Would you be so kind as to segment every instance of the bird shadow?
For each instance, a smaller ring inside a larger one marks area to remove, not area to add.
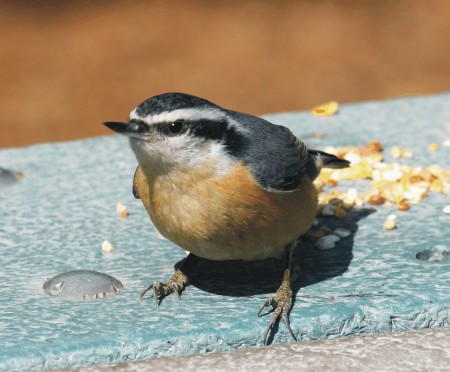
[[[206,292],[227,296],[247,296],[274,293],[280,286],[284,268],[281,257],[271,258],[261,261],[244,261],[240,260],[226,261],[216,261],[201,259],[193,271],[189,273],[190,279],[190,284]],[[325,226],[331,229],[340,227],[348,229],[351,233],[349,237],[341,239],[332,250],[319,250],[314,247],[315,238],[302,237],[293,252],[292,268],[294,273],[292,283],[293,299],[301,288],[341,275],[348,269],[353,257],[354,238],[357,234],[359,221],[375,212],[375,209],[363,208],[350,211],[345,219],[341,219],[334,217],[320,217],[318,227],[312,227],[311,232]],[[179,267],[183,261],[183,259],[174,266]]]

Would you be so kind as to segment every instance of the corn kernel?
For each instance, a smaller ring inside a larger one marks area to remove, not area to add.
[[[311,112],[315,116],[331,116],[335,114],[338,110],[339,107],[337,102],[334,101],[319,105],[313,108]]]
[[[402,200],[398,202],[397,205],[398,210],[405,211],[409,210],[410,209],[410,205],[404,200]]]
[[[327,182],[327,185],[331,187],[335,187],[338,183],[337,181],[333,179],[329,179]]]
[[[429,145],[429,149],[433,151],[437,150],[439,147],[440,146],[436,143],[432,143]]]
[[[401,157],[406,158],[410,158],[414,155],[413,154],[412,150],[411,150],[407,148],[403,149],[401,149],[400,154]]]
[[[383,148],[381,143],[378,141],[372,141],[368,143],[367,143],[366,147],[371,151],[369,152],[381,152]]]
[[[370,196],[370,197],[368,201],[370,204],[375,205],[380,205],[385,203],[386,199],[382,196],[378,194]]]

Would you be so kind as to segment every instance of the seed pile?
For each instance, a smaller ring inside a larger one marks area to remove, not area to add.
[[[345,217],[345,211],[355,206],[361,206],[365,203],[376,205],[396,206],[398,210],[405,211],[409,209],[411,204],[419,204],[431,192],[440,192],[449,195],[450,171],[434,164],[427,167],[411,167],[407,165],[396,163],[387,163],[383,161],[382,146],[380,142],[370,142],[364,147],[329,147],[324,150],[339,157],[349,160],[352,164],[350,168],[340,169],[323,169],[315,185],[322,191],[325,185],[333,187],[343,180],[352,180],[367,179],[371,181],[371,189],[365,193],[358,192],[354,187],[344,193],[334,189],[327,193],[321,193],[319,199],[319,215],[335,215],[339,217]],[[402,149],[395,147],[390,150],[395,157],[412,157],[412,151],[408,149]]]
[[[345,218],[350,210],[355,207],[361,207],[366,204],[390,207],[395,207],[400,211],[408,211],[412,205],[421,203],[429,193],[438,192],[449,195],[450,189],[450,171],[439,166],[435,165],[424,167],[412,167],[402,164],[384,162],[382,143],[374,141],[358,147],[328,147],[323,150],[351,162],[351,167],[343,169],[323,169],[315,183],[320,192],[317,216],[335,216],[339,218]],[[315,244],[318,249],[323,250],[333,248],[336,242],[349,235],[341,236],[338,232],[327,227],[317,227],[318,223],[316,219],[316,229],[309,234],[317,240]],[[353,187],[341,192],[335,187],[343,180],[360,180],[365,179],[370,181],[370,190],[362,193]],[[412,150],[406,148],[394,147],[389,150],[394,159],[414,157]],[[396,214],[390,214],[383,224],[383,229],[392,230],[398,228]],[[437,151],[435,146],[430,146],[430,150]],[[327,185],[332,190],[324,192]]]

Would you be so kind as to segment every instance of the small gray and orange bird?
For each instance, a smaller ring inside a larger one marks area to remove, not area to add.
[[[286,127],[273,124],[261,118],[222,108],[204,99],[181,93],[168,93],[153,97],[143,102],[132,111],[127,122],[104,122],[107,127],[128,137],[139,164],[134,175],[133,196],[141,199],[154,225],[162,235],[180,247],[190,252],[185,261],[167,282],[153,282],[141,295],[152,289],[157,306],[162,297],[174,292],[179,296],[189,281],[188,273],[199,257],[214,260],[261,260],[285,253],[285,270],[281,285],[273,298],[264,303],[258,314],[266,307],[272,306],[274,311],[263,338],[265,345],[270,331],[279,318],[283,319],[292,337],[296,338],[289,324],[289,314],[292,304],[292,297],[290,271],[293,247],[300,236],[307,232],[315,216],[319,193],[313,184],[322,167],[341,168],[349,166],[349,162],[326,153],[309,149]]]

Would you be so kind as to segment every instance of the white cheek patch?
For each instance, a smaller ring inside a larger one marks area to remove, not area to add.
[[[214,164],[216,176],[218,177],[226,175],[234,166],[236,162],[226,151],[223,145],[212,140],[206,141],[187,135],[160,138],[150,143],[144,141],[134,140],[130,139],[130,145],[136,156],[140,164],[150,170],[160,173],[169,173],[179,167],[184,169],[188,168],[201,166],[206,162],[210,161]]]
[[[182,136],[172,137],[167,139],[167,146],[165,152],[164,157],[170,157],[178,164],[183,167],[197,167],[208,161],[212,161],[215,167],[217,177],[218,176],[222,176],[232,169],[236,161],[227,153],[223,145],[213,140],[207,141],[186,135],[187,136]]]
[[[214,161],[217,176],[224,176],[233,169],[237,161],[231,157],[227,152],[223,145],[218,143],[214,143],[210,148],[209,152],[210,156]]]

